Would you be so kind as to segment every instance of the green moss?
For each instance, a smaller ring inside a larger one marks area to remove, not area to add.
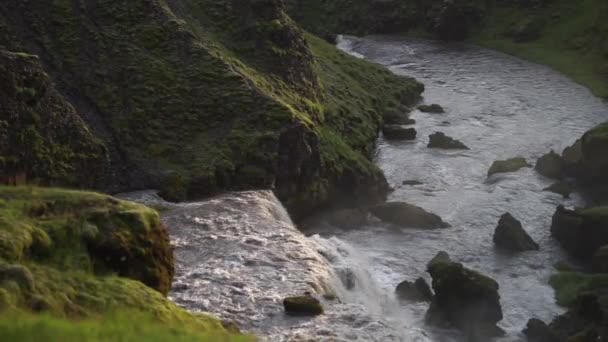
[[[147,336],[144,328],[155,325],[160,337],[173,331],[177,338],[191,334],[213,334],[219,337],[231,337],[217,320],[206,316],[193,314],[181,309],[164,297],[171,284],[173,272],[173,255],[167,234],[156,212],[143,206],[94,193],[27,187],[0,187],[0,312],[10,310],[45,313],[51,316],[28,316],[6,313],[0,317],[0,329],[4,335],[14,333],[15,338],[31,339],[26,330],[31,322],[37,322],[49,329],[48,333],[71,338],[84,334],[86,326],[92,328],[90,338],[99,340],[108,334],[123,333],[111,318],[126,311],[134,313],[134,317],[142,317],[141,321],[125,320],[133,324],[142,324],[142,330],[134,330],[132,335],[124,335],[130,339],[140,336]],[[13,330],[9,329],[11,317],[22,317],[24,326],[15,325]],[[63,319],[99,319],[78,325]]]
[[[552,276],[550,280],[550,284],[555,290],[556,299],[559,305],[566,306],[571,306],[575,304],[577,297],[581,294],[588,292],[596,292],[602,296],[606,296],[605,291],[608,287],[608,274],[590,274],[571,272],[561,272]]]

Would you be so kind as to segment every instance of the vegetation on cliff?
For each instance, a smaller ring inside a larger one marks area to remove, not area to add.
[[[170,0],[139,0],[124,2],[79,3],[69,0],[51,2],[3,2],[0,6],[0,46],[39,55],[43,65],[95,133],[107,145],[114,167],[123,167],[112,180],[115,189],[122,190],[162,186],[166,196],[174,200],[204,196],[222,190],[276,187],[278,194],[293,214],[299,216],[338,197],[351,198],[359,197],[382,198],[389,189],[382,174],[369,160],[384,113],[401,110],[416,101],[423,87],[415,81],[395,76],[382,68],[346,55],[323,41],[305,33],[286,15],[281,0],[247,2]]]
[[[142,330],[132,330],[127,337],[141,334],[150,328],[161,336],[171,334],[176,337],[212,333],[218,336],[230,336],[219,322],[208,317],[191,314],[173,304],[164,296],[169,290],[173,274],[173,252],[166,232],[155,210],[100,194],[51,189],[24,187],[0,187],[0,325],[3,335],[15,336],[17,340],[31,340],[29,329],[35,324],[41,327],[43,334],[90,338],[100,340],[113,334],[121,334],[128,330],[127,322],[118,319],[127,315],[143,318],[135,324]],[[74,326],[66,320],[89,319]],[[44,313],[48,316],[30,316],[24,312]],[[19,324],[14,324],[17,316]]]

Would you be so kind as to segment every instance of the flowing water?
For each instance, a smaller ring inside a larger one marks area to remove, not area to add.
[[[339,47],[352,54],[385,65],[395,73],[414,77],[426,84],[425,103],[438,103],[446,109],[446,114],[412,113],[419,134],[416,142],[387,142],[380,138],[377,161],[395,190],[390,199],[406,201],[436,213],[453,226],[449,229],[435,230],[397,229],[378,223],[356,230],[341,230],[324,224],[312,230],[307,238],[298,231],[271,192],[263,191],[228,194],[203,202],[172,205],[161,201],[151,192],[131,194],[126,197],[166,208],[162,215],[176,246],[177,272],[171,299],[190,310],[210,312],[270,341],[314,340],[347,341],[461,341],[458,332],[434,329],[423,324],[427,305],[401,302],[394,297],[394,289],[399,282],[425,276],[425,264],[440,250],[448,251],[453,259],[494,278],[499,283],[504,319],[498,324],[508,332],[500,341],[521,341],[523,337],[520,332],[529,318],[536,317],[548,321],[563,310],[555,304],[553,291],[547,284],[555,263],[567,259],[549,233],[551,217],[557,205],[580,206],[584,200],[576,194],[566,200],[555,194],[541,190],[552,183],[530,169],[486,178],[487,170],[494,160],[522,156],[532,162],[551,149],[558,151],[571,144],[587,129],[608,118],[608,106],[584,88],[553,70],[492,51],[465,45],[452,45],[395,37],[341,38]],[[541,247],[539,251],[508,255],[493,249],[492,235],[499,217],[506,212],[513,214]],[[312,319],[285,316],[281,304],[282,297],[310,292],[321,298],[327,314]],[[439,131],[460,140],[470,147],[470,151],[431,150],[426,147],[428,135]],[[403,186],[403,180],[419,180],[423,185]],[[323,293],[334,293],[338,299],[323,299]]]

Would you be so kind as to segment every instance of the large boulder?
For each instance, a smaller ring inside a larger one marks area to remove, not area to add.
[[[522,331],[527,337],[529,342],[561,342],[560,338],[556,335],[546,323],[539,319],[533,318],[528,321],[526,328]]]
[[[395,291],[399,298],[408,300],[413,301],[431,301],[433,295],[432,291],[430,287],[424,278],[420,277],[413,282],[409,281],[403,281],[397,286]]]
[[[298,296],[288,297],[283,300],[284,309],[287,313],[291,315],[304,316],[315,316],[323,314],[324,310],[319,300],[311,296],[305,295],[303,296]]]
[[[563,164],[562,157],[556,153],[552,149],[550,152],[540,157],[537,161],[535,168],[536,171],[545,177],[558,179],[562,178],[563,174]]]
[[[570,254],[583,260],[590,261],[598,250],[602,247],[608,244],[608,208],[607,206],[584,209],[569,210],[560,205],[556,210],[553,216],[551,228],[551,233]]]
[[[441,132],[437,132],[429,135],[429,142],[427,146],[430,148],[453,149],[460,149],[469,150],[469,148],[461,142],[455,139],[448,136]]]
[[[494,243],[499,247],[508,250],[517,252],[520,251],[539,250],[539,246],[528,234],[523,228],[520,222],[509,213],[505,213],[500,219],[496,228],[493,239]]]
[[[413,128],[407,128],[400,125],[385,125],[382,129],[383,134],[386,140],[412,140],[416,139],[417,131]]]
[[[487,176],[489,177],[495,174],[500,173],[513,172],[517,171],[522,168],[530,166],[524,157],[517,157],[504,160],[498,160],[493,163],[488,171]]]
[[[475,271],[471,270],[443,255],[428,264],[428,270],[432,278],[432,286],[435,294],[427,315],[428,322],[435,324],[453,326],[465,332],[470,340],[479,341],[489,340],[490,337],[502,334],[502,330],[496,325],[503,317],[498,290],[499,286],[494,280]]]
[[[439,228],[446,228],[450,226],[442,220],[438,215],[428,212],[420,207],[403,202],[389,202],[377,205],[370,208],[371,213],[375,216],[384,221],[393,224],[406,227],[411,227],[428,229]]]

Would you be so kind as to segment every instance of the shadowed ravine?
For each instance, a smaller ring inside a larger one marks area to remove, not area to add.
[[[584,204],[578,193],[566,200],[555,194],[541,190],[552,183],[529,168],[485,179],[487,171],[494,160],[522,156],[532,162],[551,149],[561,152],[585,131],[608,117],[608,106],[585,89],[553,70],[495,52],[470,46],[437,44],[432,42],[391,37],[342,38],[339,46],[347,52],[387,66],[396,73],[415,77],[426,85],[425,103],[440,103],[446,110],[445,114],[412,113],[419,137],[415,142],[395,143],[380,139],[377,161],[395,190],[390,199],[406,201],[436,213],[451,224],[451,228],[433,231],[408,229],[399,230],[380,224],[348,231],[323,226],[306,233],[313,235],[307,238],[297,231],[282,207],[270,192],[251,192],[225,195],[205,202],[171,205],[147,193],[131,194],[128,198],[166,207],[162,214],[176,246],[177,272],[171,299],[190,310],[211,312],[271,341],[311,338],[315,340],[438,341],[460,341],[459,333],[428,328],[423,322],[427,304],[400,303],[393,294],[395,286],[402,281],[425,276],[425,264],[440,250],[445,250],[455,259],[494,278],[500,285],[501,302],[505,317],[499,324],[508,334],[500,341],[518,341],[523,339],[520,332],[529,318],[536,317],[547,321],[564,310],[555,304],[553,291],[547,283],[556,262],[569,260],[549,234],[550,219],[557,205],[575,206]],[[540,245],[540,251],[509,255],[496,251],[492,242],[492,234],[500,216],[507,211],[513,214]],[[322,300],[327,314],[314,319],[286,317],[282,311],[281,298],[306,291],[335,293],[340,300]],[[448,152],[427,149],[428,135],[439,130],[465,143],[471,151]],[[422,185],[402,186],[404,180],[420,180]]]

